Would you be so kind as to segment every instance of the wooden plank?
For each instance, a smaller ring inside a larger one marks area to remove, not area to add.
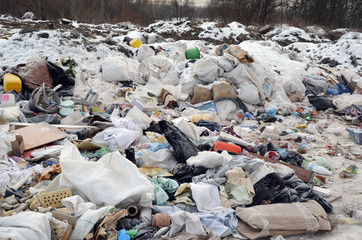
[[[315,174],[313,172],[300,167],[289,164],[275,160],[270,158],[264,157],[260,155],[248,152],[244,150],[241,154],[242,155],[252,158],[257,158],[265,160],[266,162],[275,163],[279,163],[289,167],[293,169],[298,177],[303,181],[307,183],[312,182]]]
[[[17,134],[22,136],[24,141],[24,150],[28,150],[54,142],[65,138],[67,135],[66,133],[61,131],[57,128],[52,126],[47,123],[43,122],[39,123],[38,123],[31,126],[24,127],[20,129],[13,131]]]
[[[74,129],[87,128],[91,128],[94,126],[80,125],[69,125],[53,124],[49,125],[51,126],[60,129]],[[35,125],[37,123],[23,123],[15,122],[11,122],[10,121],[9,126],[11,130],[15,130],[26,127]]]

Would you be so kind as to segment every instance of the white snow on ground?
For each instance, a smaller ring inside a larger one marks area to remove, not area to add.
[[[317,44],[300,42],[291,44],[289,47],[300,50],[299,57],[305,57],[316,63],[320,63],[321,60],[328,57],[337,61],[341,64],[336,67],[342,69],[357,69],[362,70],[359,66],[359,68],[352,65],[351,60],[351,55],[355,55],[357,57],[360,67],[362,62],[361,58],[362,54],[362,41],[357,39],[352,39],[344,38],[339,40],[335,43],[321,43]]]
[[[270,40],[277,41],[285,41],[294,42],[305,41],[309,42],[322,41],[329,41],[326,39],[322,38],[317,35],[312,33],[308,33],[302,29],[296,27],[290,26],[284,24],[282,25],[277,26],[271,31],[264,35],[272,39]],[[323,32],[319,30],[318,29],[316,33],[322,33],[323,35]]]
[[[192,30],[192,28],[190,26],[190,21],[186,21],[181,24],[179,24],[175,26],[175,22],[169,21],[158,21],[158,22],[151,24],[145,29],[146,31],[149,30],[154,30],[158,33],[161,33],[170,32],[174,31],[178,33],[182,33],[187,32]]]
[[[241,34],[249,34],[249,32],[247,31],[245,26],[237,22],[233,22],[227,25],[227,27],[218,28],[216,22],[205,22],[200,25],[200,27],[204,30],[198,35],[202,40],[203,38],[207,39],[211,39],[223,41],[225,39],[232,37],[233,37],[235,41],[237,37]]]

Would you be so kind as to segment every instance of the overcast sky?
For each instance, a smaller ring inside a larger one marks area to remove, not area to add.
[[[206,4],[207,0],[194,0],[196,6],[201,6]]]

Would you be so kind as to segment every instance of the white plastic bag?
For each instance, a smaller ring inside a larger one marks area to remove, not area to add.
[[[92,229],[96,223],[103,219],[106,215],[111,213],[115,210],[113,206],[106,206],[104,207],[96,210],[90,209],[88,210],[78,219],[76,224],[70,235],[69,240],[75,240],[84,239],[86,236]]]
[[[147,92],[149,92],[153,94],[157,97],[159,97],[161,93],[163,86],[163,84],[157,79],[151,76],[148,82],[142,89],[142,91]]]
[[[220,77],[223,73],[223,69],[221,68],[216,64],[209,60],[205,59],[200,59],[196,61],[196,62],[193,66],[193,73],[196,78],[203,82],[207,83],[211,83],[219,79]]]
[[[138,166],[142,166],[157,167],[167,170],[170,170],[178,163],[174,156],[172,151],[169,149],[161,149],[155,152],[154,152],[147,150],[142,150],[139,152],[143,155],[137,159],[136,158],[137,164]]]
[[[15,122],[19,121],[20,111],[20,110],[19,106],[11,106],[13,107],[0,108],[1,111],[3,111],[3,113],[0,117],[0,123]]]
[[[223,210],[220,199],[219,194],[218,187],[207,183],[200,182],[198,183],[190,183],[190,187],[192,192],[192,196],[196,203],[198,211],[203,212],[215,211],[219,211]]]
[[[16,214],[12,216],[2,217],[0,219],[0,239],[30,240],[51,239],[51,229],[47,215],[30,211],[22,212]]]
[[[128,148],[132,143],[142,136],[140,132],[137,129],[136,131],[127,129],[125,128],[109,128],[104,130],[104,140],[107,140],[109,143],[109,150],[111,151],[115,151],[118,149],[124,150]]]
[[[195,156],[191,157],[187,160],[187,164],[190,166],[200,166],[206,168],[217,168],[222,166],[228,163],[229,159],[225,156],[216,152],[202,151],[204,152],[200,152]]]
[[[136,59],[140,62],[145,61],[143,60],[150,58],[148,57],[154,56],[155,52],[147,45],[146,44],[142,44],[139,49],[137,54]]]
[[[265,102],[264,101],[266,97],[263,88],[264,80],[261,80],[249,67],[244,64],[240,64],[230,72],[226,73],[222,76],[224,77],[231,80],[237,87],[238,89],[243,90],[245,86],[244,83],[247,82],[252,85],[256,86],[259,98],[261,102]]]
[[[230,113],[236,111],[238,108],[235,102],[230,100],[226,100],[222,101],[216,102],[216,107],[217,113],[220,119],[224,121],[228,116]]]
[[[360,94],[351,94],[353,95],[347,94],[343,94],[338,96],[333,100],[333,104],[338,108],[338,110],[342,111],[354,104],[354,105],[361,106],[362,106],[362,95]]]
[[[248,82],[243,82],[238,85],[238,91],[237,89],[238,96],[242,101],[247,103],[255,105],[259,103],[260,102],[259,95],[257,87],[253,84]]]
[[[135,124],[143,130],[149,128],[150,124],[152,121],[153,120],[144,113],[137,107],[135,106],[127,113],[126,118],[132,119]]]
[[[318,134],[318,130],[316,124],[312,123],[310,123],[309,125],[308,123],[307,129],[306,127],[307,132],[313,135],[314,135]]]
[[[305,93],[306,89],[304,85],[301,80],[295,77],[291,78],[290,78],[284,83],[283,87],[285,91],[287,94],[291,92],[292,91],[296,90],[302,93],[303,96],[305,96]]]
[[[118,152],[110,153],[105,155],[97,162],[88,162],[84,160],[76,146],[68,142],[66,142],[60,156],[60,163],[62,170],[59,183],[59,189],[70,188],[81,195],[83,195],[96,205],[101,206],[110,205],[114,206],[129,198],[131,198],[137,195],[143,195],[153,193],[153,187],[149,180],[140,174],[136,166]]]
[[[121,57],[113,57],[111,58],[107,58],[103,60],[102,65],[102,76],[103,80],[108,82],[119,81],[126,81],[130,80],[129,68],[127,64],[127,60],[125,58]]]

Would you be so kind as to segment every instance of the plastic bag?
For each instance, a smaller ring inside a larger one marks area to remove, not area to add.
[[[228,116],[230,113],[236,111],[238,108],[235,102],[228,100],[224,100],[226,101],[221,101],[216,103],[216,107],[218,116],[224,121]]]
[[[30,211],[23,211],[25,212],[20,212],[11,216],[4,217],[0,218],[0,233],[1,239],[23,239],[32,240],[47,239],[51,239],[51,227],[49,223],[49,219],[47,215]]]
[[[315,107],[317,111],[321,111],[320,110],[324,111],[330,108],[336,109],[336,106],[333,104],[332,99],[329,98],[324,96],[308,96],[309,102]]]
[[[301,92],[304,97],[306,89],[307,88],[303,85],[302,81],[297,78],[290,78],[285,82],[283,86],[284,90],[287,94],[291,92],[296,90],[297,91]]]
[[[303,75],[303,81],[304,81],[315,86],[319,86],[325,88],[327,84],[327,79],[321,76],[314,75],[310,74],[312,75]]]
[[[246,103],[252,104],[254,105],[259,103],[260,102],[259,95],[257,87],[253,84],[248,82],[243,82],[239,84],[238,85],[238,91],[237,89],[239,99]]]
[[[154,152],[147,150],[142,150],[140,151],[141,157],[140,157],[136,160],[138,166],[157,167],[168,170],[170,170],[178,163],[174,156],[173,157],[173,152],[169,149],[161,149],[155,152]]]
[[[174,154],[174,155],[178,162],[185,163],[187,159],[198,154],[199,150],[187,137],[184,133],[181,132],[178,128],[171,124],[165,121],[160,121],[159,124],[161,130],[169,143],[172,147]]]
[[[51,75],[48,69],[46,61],[45,61],[39,57],[33,57],[28,60],[26,64],[18,65],[17,67],[18,73],[22,80],[24,85],[31,91],[37,88],[42,86],[44,82],[45,87],[47,87],[51,88],[53,83],[53,80]]]
[[[122,57],[113,57],[111,58],[107,58],[103,60],[102,65],[102,76],[103,80],[108,82],[119,81],[126,81],[130,80],[129,69],[126,59]]]
[[[92,202],[99,206],[102,205],[116,205],[127,199],[138,195],[153,194],[153,187],[150,181],[140,174],[136,166],[117,152],[107,154],[101,158],[98,162],[88,162],[84,160],[76,146],[68,142],[66,142],[60,156],[60,163],[62,170],[59,183],[59,189],[69,188],[84,195]]]
[[[0,161],[3,160],[8,161],[7,154],[8,152],[12,150],[11,141],[14,141],[16,137],[8,135],[4,133],[0,133]]]
[[[305,81],[303,81],[303,83],[306,89],[305,94],[308,95],[318,95],[324,92],[325,90],[325,88],[321,86],[315,85],[312,84]]]
[[[137,53],[136,59],[140,62],[141,62],[146,59],[150,57],[155,55],[155,54],[154,50],[147,45],[146,44],[142,44],[139,49]]]
[[[318,130],[316,124],[312,123],[310,123],[309,125],[308,123],[307,129],[306,127],[307,132],[313,135],[314,135],[318,134]]]
[[[4,111],[3,112],[0,116],[0,123],[14,122],[18,122],[19,120],[20,110],[19,106],[12,106],[14,107],[0,108],[0,111]]]
[[[194,76],[198,78],[201,81],[207,83],[211,83],[217,80],[223,73],[223,69],[221,68],[216,64],[209,60],[205,59],[199,59],[201,60],[197,60],[193,67],[193,72]]]
[[[199,152],[196,156],[191,157],[187,160],[187,164],[190,166],[194,166],[208,168],[216,168],[220,167],[229,162],[229,159],[224,156],[223,155],[216,152],[212,152],[204,151],[203,152]]]
[[[333,103],[338,109],[338,110],[342,111],[349,107],[353,105],[362,106],[362,95],[360,94],[351,94],[353,95],[347,94],[342,94],[335,99],[334,98]]]
[[[259,101],[257,103],[252,103],[256,101],[254,100],[253,102],[247,101],[248,99],[247,97],[243,98],[238,94],[241,100],[245,102],[253,104],[257,104],[260,100],[263,103],[266,97],[263,88],[264,80],[261,80],[249,67],[245,65],[240,63],[237,67],[230,72],[223,75],[223,77],[229,79],[236,85],[238,89],[243,90],[243,94],[241,95],[245,95],[249,94],[250,89],[251,90],[253,94],[253,98],[257,96],[259,97]],[[244,91],[245,86],[249,86],[255,85],[256,89],[256,90],[250,88],[250,87],[247,89],[248,91]],[[248,85],[244,85],[247,81]]]
[[[54,113],[58,112],[58,110],[60,103],[60,99],[58,95],[55,91],[51,89],[46,87],[44,90],[43,87],[39,87],[33,91],[31,98],[29,102],[29,107],[31,111],[37,112]]]
[[[150,127],[150,124],[152,121],[153,120],[144,113],[137,107],[135,106],[127,113],[126,118],[132,119],[135,124],[143,130],[144,130]]]

